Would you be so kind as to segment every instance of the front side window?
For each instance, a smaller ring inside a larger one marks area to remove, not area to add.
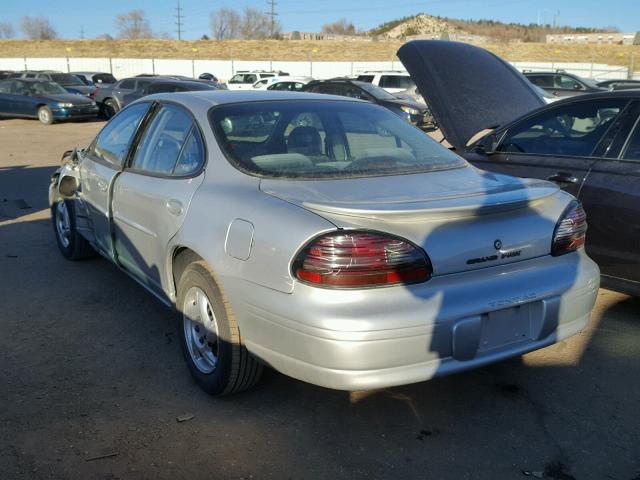
[[[465,161],[387,109],[367,103],[340,101],[289,100],[242,103],[214,107],[210,112],[211,125],[226,156],[234,166],[250,174],[269,177],[314,179],[333,178],[348,178],[417,173],[463,167],[467,165]]]
[[[244,83],[244,74],[237,74],[233,76],[229,81],[230,84],[240,84]]]
[[[505,152],[531,154],[587,157],[591,155],[613,121],[619,114],[626,104],[628,100],[616,99],[617,100],[585,101],[552,109],[525,120],[508,131],[498,147],[498,151]]]
[[[122,166],[135,134],[148,109],[150,104],[143,103],[133,105],[125,109],[110,121],[97,136],[90,150],[90,151],[96,158],[116,167]]]
[[[12,86],[13,82],[9,81],[2,81],[4,82],[0,82],[0,94],[11,94],[13,89],[12,90]]]
[[[585,87],[573,78],[565,75],[557,75],[554,77],[555,87],[566,90],[583,90]]]
[[[640,162],[640,129],[637,125],[636,128],[629,140],[625,149],[623,153],[622,158],[626,160],[630,160]]]
[[[254,83],[258,80],[256,75],[252,74],[246,74],[245,77],[244,83],[249,83],[253,84]]]
[[[176,165],[180,165],[176,172],[181,174],[192,173],[195,165],[200,165],[203,159],[201,139],[188,140],[194,135],[199,136],[199,132],[195,129],[192,117],[180,107],[169,105],[164,105],[155,114],[152,121],[146,129],[138,146],[132,162],[132,170],[159,175],[172,175],[176,169]]]

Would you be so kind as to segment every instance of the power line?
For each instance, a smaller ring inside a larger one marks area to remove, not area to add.
[[[265,14],[270,16],[270,37],[272,38],[274,37],[275,29],[275,17],[279,14],[275,12],[275,7],[277,4],[275,0],[267,0],[267,4],[270,5],[270,12],[265,12]]]
[[[177,0],[176,13],[174,16],[176,19],[175,24],[177,28],[176,31],[178,36],[178,40],[182,40],[183,25],[183,21],[182,21],[184,17],[182,14],[182,10],[183,10],[181,7],[180,0]]]

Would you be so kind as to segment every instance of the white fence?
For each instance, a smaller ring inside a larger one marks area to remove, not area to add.
[[[212,73],[222,80],[228,80],[238,70],[282,70],[292,75],[316,77],[320,79],[357,74],[367,70],[405,70],[400,61],[342,62],[300,61],[246,61],[191,59],[142,59],[106,58],[0,58],[0,70],[42,70],[111,72],[117,79],[144,73],[151,74],[169,74],[189,76],[196,76],[204,72]],[[530,70],[537,71],[562,69],[570,73],[601,80],[610,79],[628,78],[629,71],[627,67],[590,63],[524,62],[513,62],[514,66],[520,70]],[[640,72],[634,72],[633,78],[640,78]]]

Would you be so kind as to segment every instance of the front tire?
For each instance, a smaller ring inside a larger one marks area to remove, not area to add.
[[[261,376],[263,366],[246,349],[241,343],[239,328],[229,304],[218,287],[213,274],[204,261],[197,261],[187,266],[178,283],[178,306],[181,313],[179,328],[182,350],[190,373],[200,387],[211,395],[226,395],[239,392],[255,385]]]
[[[109,119],[116,115],[117,114],[119,110],[118,103],[113,99],[107,99],[103,104],[103,113],[106,118]]]
[[[52,206],[52,220],[54,232],[57,244],[60,251],[64,257],[70,260],[79,260],[95,256],[96,253],[89,242],[77,231],[76,224],[75,208],[72,201],[66,200],[60,200]]]
[[[53,124],[54,120],[53,114],[51,110],[48,106],[40,106],[37,113],[39,121],[44,124],[49,125]]]

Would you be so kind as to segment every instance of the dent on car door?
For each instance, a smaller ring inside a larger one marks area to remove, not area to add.
[[[81,185],[80,197],[84,213],[91,222],[93,236],[90,240],[107,256],[113,258],[114,254],[112,238],[111,218],[112,185],[114,180],[121,171],[138,128],[149,108],[149,104],[138,104],[124,110],[105,126],[88,149],[82,152],[80,165]]]
[[[115,232],[115,246],[118,262],[149,287],[161,295],[164,289],[163,280],[164,264],[167,254],[166,249],[170,239],[177,233],[184,220],[187,209],[193,195],[203,179],[202,169],[205,158],[205,150],[201,133],[191,115],[179,106],[163,105],[157,109],[141,137],[131,158],[131,163],[117,179],[114,186],[113,213]]]
[[[603,144],[608,141],[606,134],[615,123],[617,117],[627,104],[627,100],[611,99],[607,100],[576,102],[546,109],[519,122],[507,129],[493,153],[488,155],[473,154],[468,157],[471,162],[484,169],[517,176],[536,178],[554,181],[565,190],[577,197],[595,159],[607,147]]]
[[[603,275],[640,282],[640,249],[638,241],[640,237],[640,103],[635,103],[628,109],[627,122],[620,130],[607,157],[596,161],[585,183],[581,197],[588,218],[587,251],[599,265]]]

